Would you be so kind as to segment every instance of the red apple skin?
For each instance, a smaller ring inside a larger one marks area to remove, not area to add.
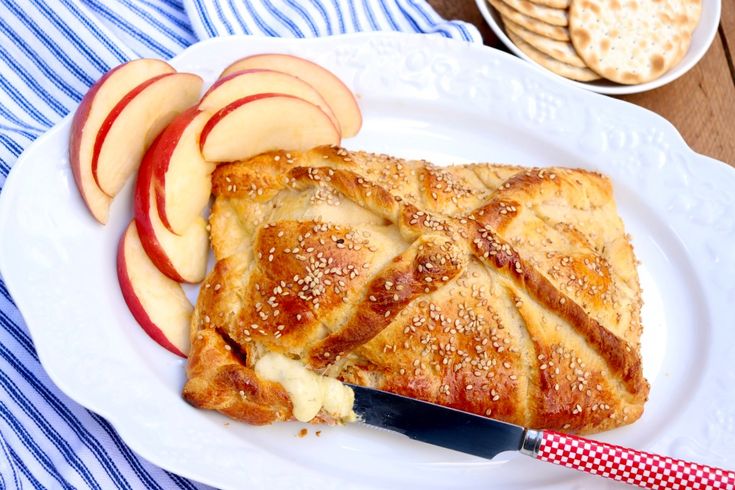
[[[167,73],[152,78],[140,84],[132,90],[116,104],[103,123],[96,137],[93,153],[92,167],[92,171],[96,184],[101,188],[98,178],[98,173],[99,155],[106,136],[115,121],[119,115],[131,100],[138,94],[153,83],[162,78],[173,75],[173,73]]]
[[[124,233],[121,238],[119,243],[117,255],[117,272],[122,294],[125,301],[132,315],[147,334],[160,345],[174,354],[183,358],[188,357],[170,342],[159,327],[155,325],[146,312],[134,291],[133,285],[127,272],[127,267],[125,255],[125,242],[128,234]]]
[[[168,170],[172,155],[175,150],[182,135],[187,127],[196,116],[201,112],[196,107],[192,107],[181,114],[168,125],[148,150],[153,154],[149,157],[155,162],[153,173],[153,182],[160,219],[166,228],[173,233],[174,232],[169,222],[166,214],[165,191],[166,173]]]
[[[99,103],[98,98],[101,88],[106,86],[112,77],[117,75],[123,70],[132,68],[132,64],[145,63],[149,66],[148,70],[154,77],[153,73],[174,73],[175,69],[164,61],[151,59],[138,59],[115,67],[106,73],[88,90],[74,114],[71,126],[69,146],[69,160],[75,182],[85,204],[94,218],[103,225],[107,222],[111,199],[98,186],[94,180],[91,168],[91,162],[83,161],[82,146],[86,133],[93,145],[96,134],[89,136],[89,131],[98,132],[99,128],[86,128],[95,104]],[[84,181],[82,165],[90,165],[89,172],[91,178],[89,182]],[[145,80],[139,75],[133,77],[140,80],[137,84]]]
[[[243,105],[261,99],[273,97],[278,97],[289,98],[299,100],[303,100],[297,97],[289,95],[276,93],[261,93],[239,99],[218,111],[209,118],[202,131],[200,138],[200,150],[204,147],[207,137],[212,130],[220,120]],[[338,127],[334,130],[339,133]]]
[[[240,58],[226,67],[220,75],[220,78],[226,77],[236,71],[241,71],[238,65],[244,62],[250,62],[259,58],[275,57],[292,58],[299,62],[304,62],[314,66],[331,74],[336,82],[343,86],[345,91],[351,96],[354,107],[354,112],[357,116],[357,120],[354,128],[341,128],[342,137],[351,137],[357,134],[362,126],[362,114],[354,94],[344,82],[330,71],[318,64],[304,58],[288,54],[280,53],[263,53]],[[325,99],[329,102],[330,98],[320,90],[320,88],[312,83]],[[331,107],[333,111],[337,111],[336,107]],[[340,115],[334,112],[338,119]],[[298,73],[293,75],[298,77]]]
[[[165,251],[156,239],[156,235],[150,216],[151,195],[150,188],[152,184],[156,162],[155,150],[158,146],[162,133],[154,141],[144,156],[140,166],[134,192],[134,218],[141,243],[148,256],[164,275],[177,282],[186,282],[184,278],[177,272]]]
[[[84,125],[87,120],[92,107],[93,102],[99,88],[105,83],[107,79],[123,65],[114,68],[101,77],[89,90],[83,98],[73,117],[71,127],[71,133],[69,148],[69,156],[73,175],[75,182],[84,202],[91,214],[103,224],[106,224],[97,215],[95,210],[90,206],[88,201],[85,196],[86,194],[82,180],[81,173],[80,148]]]
[[[276,70],[262,69],[254,68],[256,69],[246,69],[233,72],[229,73],[228,74],[217,79],[202,96],[200,100],[203,100],[213,91],[223,84],[227,82],[233,78],[239,75],[248,73],[267,72],[271,72]]]
[[[313,100],[306,100],[320,107],[329,117],[333,124],[340,132],[341,138],[341,129],[340,124],[323,95],[314,87],[309,83],[292,74],[270,69],[258,68],[252,68],[232,72],[216,80],[213,84],[200,99],[200,106],[205,102],[209,94],[217,89],[224,84],[239,76],[253,74],[262,74],[273,73],[278,75],[296,79],[298,83],[304,84],[312,89],[320,99],[319,103]]]

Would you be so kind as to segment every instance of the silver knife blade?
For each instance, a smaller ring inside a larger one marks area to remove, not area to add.
[[[354,410],[360,420],[370,425],[402,433],[415,440],[490,459],[503,451],[520,450],[524,440],[525,428],[515,425],[426,402],[374,389],[348,384],[353,389],[355,396]]]

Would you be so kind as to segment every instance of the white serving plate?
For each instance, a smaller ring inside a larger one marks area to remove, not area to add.
[[[719,466],[735,467],[735,368],[731,358],[735,343],[735,197],[735,170],[690,150],[669,122],[639,107],[586,92],[547,77],[516,58],[493,49],[435,37],[383,33],[354,35],[301,41],[246,37],[219,38],[193,45],[171,62],[179,69],[199,73],[210,83],[225,65],[243,55],[264,52],[287,52],[310,58],[337,72],[356,92],[364,112],[364,127],[359,136],[345,142],[348,148],[387,152],[398,156],[429,159],[439,163],[485,161],[574,166],[603,171],[612,177],[620,210],[635,244],[644,291],[644,370],[653,387],[644,417],[633,425],[597,436],[604,440]],[[41,361],[55,383],[74,400],[107,418],[130,446],[143,457],[171,471],[222,488],[321,488],[561,488],[617,485],[509,453],[488,461],[411,441],[401,436],[359,425],[322,429],[321,437],[295,437],[302,424],[251,427],[189,406],[179,396],[184,379],[184,362],[151,342],[128,312],[117,283],[115,261],[116,244],[131,215],[131,185],[114,201],[109,224],[102,228],[89,215],[77,193],[67,158],[69,117],[33,144],[16,163],[0,196],[0,270],[31,331]]]
[[[599,80],[591,82],[581,82],[567,79],[551,72],[534,61],[519,49],[505,33],[500,16],[486,0],[475,0],[480,11],[488,24],[498,38],[516,55],[542,70],[551,76],[576,86],[599,93],[614,95],[632,94],[652,90],[667,84],[677,79],[686,73],[705,55],[718,31],[721,12],[721,0],[700,0],[702,4],[701,16],[692,36],[691,43],[687,52],[680,62],[659,78],[644,83],[629,85],[624,85],[606,80]]]

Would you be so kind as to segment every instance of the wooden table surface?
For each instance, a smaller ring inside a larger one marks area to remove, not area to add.
[[[722,0],[722,15],[718,33],[708,51],[695,67],[678,79],[660,88],[648,92],[618,97],[625,100],[649,109],[668,119],[679,131],[689,145],[696,151],[735,166],[735,69],[733,63],[735,52],[735,0]],[[477,26],[483,37],[484,44],[508,51],[492,32],[479,11],[474,0],[427,0],[443,18],[464,20]]]

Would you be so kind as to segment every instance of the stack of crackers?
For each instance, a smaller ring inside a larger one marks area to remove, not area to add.
[[[623,84],[638,84],[653,80],[661,76],[681,61],[689,48],[692,35],[701,14],[701,0],[487,0],[502,18],[506,33],[515,45],[530,58],[552,72],[570,79],[584,82],[604,79]]]

